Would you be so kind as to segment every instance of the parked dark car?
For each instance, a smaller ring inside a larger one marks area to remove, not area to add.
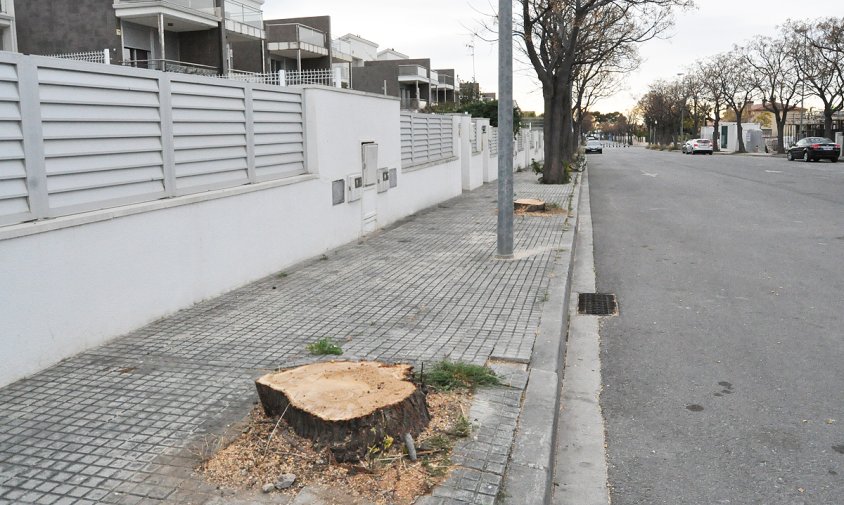
[[[602,145],[599,141],[595,140],[588,140],[586,144],[586,153],[602,153]]]
[[[829,159],[833,162],[837,162],[841,154],[841,146],[837,144],[832,140],[822,137],[808,137],[798,141],[797,143],[789,147],[787,153],[787,159],[791,161],[798,159],[805,161],[817,161],[821,159]]]

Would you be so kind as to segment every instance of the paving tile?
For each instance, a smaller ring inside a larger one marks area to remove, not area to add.
[[[208,489],[189,474],[198,461],[190,449],[207,434],[215,434],[247,413],[256,397],[253,381],[263,370],[313,361],[304,346],[325,336],[340,342],[347,356],[424,365],[444,358],[484,365],[492,357],[507,386],[480,390],[470,413],[476,438],[456,447],[454,460],[466,468],[425,503],[487,503],[498,491],[519,412],[519,404],[527,375],[522,367],[530,358],[552,270],[567,257],[561,249],[566,228],[564,214],[542,217],[517,216],[514,224],[515,260],[496,260],[496,187],[488,184],[382,232],[292,268],[181,311],[0,390],[0,499],[17,503],[147,503],[193,496],[189,501],[201,504]],[[531,173],[515,174],[515,196],[540,198],[567,208],[573,187],[538,185]],[[62,397],[62,409],[55,409],[56,397]]]

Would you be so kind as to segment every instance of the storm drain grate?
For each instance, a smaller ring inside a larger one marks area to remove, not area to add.
[[[587,315],[610,316],[619,314],[615,294],[585,293],[579,293],[578,302],[578,313]]]

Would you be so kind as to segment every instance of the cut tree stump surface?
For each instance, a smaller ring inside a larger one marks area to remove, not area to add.
[[[412,367],[408,365],[388,365],[376,362],[323,362],[267,374],[255,381],[263,408],[268,416],[283,416],[289,425],[301,436],[314,440],[319,446],[328,447],[337,461],[348,461],[364,458],[370,448],[382,445],[388,435],[400,441],[405,433],[410,433],[415,437],[426,427],[430,419],[424,393],[409,379]]]
[[[545,201],[536,199],[524,198],[526,199],[518,199],[514,201],[514,208],[516,211],[533,212],[537,212],[544,211],[546,207]]]
[[[376,410],[402,401],[412,394],[417,387],[407,379],[411,370],[410,365],[385,365],[373,362],[329,362],[309,365],[266,375],[259,379],[258,383],[284,393],[292,406],[306,411],[327,421],[336,421],[349,420],[369,414]]]

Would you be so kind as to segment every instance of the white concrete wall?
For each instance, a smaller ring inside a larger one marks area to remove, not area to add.
[[[0,228],[0,386],[24,377],[52,364],[198,302],[223,293],[359,238],[362,234],[361,201],[332,205],[332,181],[361,171],[361,142],[378,142],[380,167],[397,168],[397,187],[376,195],[377,226],[385,226],[414,212],[461,194],[460,158],[401,172],[398,100],[344,90],[317,87],[304,89],[307,175],[96,211]]]
[[[489,144],[484,142],[484,135],[482,132],[482,125],[488,123],[488,119],[476,119],[469,123],[469,127],[473,129],[476,141],[477,151],[474,151],[470,145],[469,155],[471,159],[470,168],[469,187],[463,189],[474,189],[481,186],[486,181],[485,174],[485,170],[488,165],[486,152]]]
[[[471,117],[464,115],[458,115],[454,116],[459,123],[459,141],[457,145],[461,160],[461,173],[462,189],[465,191],[475,189],[483,184],[483,162],[479,155],[473,154],[471,143],[471,131],[474,127]]]
[[[835,141],[842,149],[841,151],[842,155],[838,157],[840,158],[838,159],[844,159],[844,133],[840,132],[835,133]]]

